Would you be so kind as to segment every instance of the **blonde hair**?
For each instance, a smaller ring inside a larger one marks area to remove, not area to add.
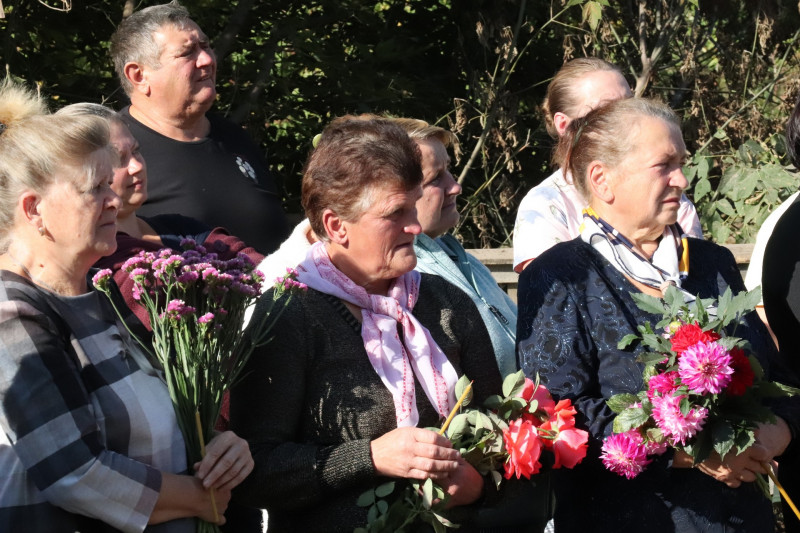
[[[57,174],[65,178],[65,167],[68,172],[66,177],[80,190],[88,190],[95,181],[96,158],[91,157],[96,150],[106,149],[112,154],[109,143],[109,128],[106,120],[96,116],[73,116],[49,114],[41,98],[29,90],[6,79],[0,85],[0,159],[0,251],[5,250],[8,244],[8,234],[13,226],[17,202],[23,191],[30,190],[41,194],[55,181]]]
[[[542,105],[543,111],[545,116],[546,128],[552,139],[558,139],[558,134],[553,120],[554,114],[560,112],[574,117],[578,97],[575,92],[576,81],[586,74],[601,71],[607,71],[616,72],[624,79],[622,72],[618,67],[601,59],[589,57],[590,58],[578,58],[565,63],[556,74],[548,86],[545,98]]]
[[[573,120],[559,141],[557,152],[564,162],[564,169],[571,174],[575,187],[585,200],[590,201],[590,195],[586,181],[586,173],[589,165],[594,161],[600,161],[613,168],[619,165],[633,149],[640,119],[646,117],[659,119],[680,129],[680,123],[678,117],[667,105],[653,100],[638,98],[632,98],[612,102],[589,112],[586,116]]]

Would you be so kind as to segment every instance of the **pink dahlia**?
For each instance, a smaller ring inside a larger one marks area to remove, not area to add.
[[[651,401],[656,394],[663,395],[670,395],[676,390],[678,385],[677,381],[678,377],[678,373],[673,371],[674,372],[667,372],[651,377],[648,383],[648,389],[647,393],[648,397]]]
[[[609,470],[630,479],[634,478],[643,471],[645,467],[650,461],[647,456],[646,449],[641,436],[636,430],[630,430],[624,433],[613,434],[604,440],[602,448],[601,458],[605,467]]]
[[[686,415],[682,413],[680,405],[685,395],[676,396],[669,395],[662,397],[656,397],[652,400],[653,410],[652,415],[664,435],[676,443],[684,444],[701,430],[708,414],[707,409],[697,406],[690,409]]]
[[[702,394],[710,393],[717,394],[726,388],[733,374],[732,359],[725,348],[716,342],[699,342],[687,348],[683,353],[679,361],[679,374],[683,383],[688,386],[691,392]]]

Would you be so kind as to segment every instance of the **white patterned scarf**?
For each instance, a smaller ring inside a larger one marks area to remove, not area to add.
[[[317,242],[310,249],[305,259],[297,268],[299,281],[318,291],[335,296],[362,309],[361,335],[371,364],[393,397],[398,427],[416,426],[419,420],[416,402],[414,375],[418,379],[429,400],[441,417],[446,417],[455,404],[454,388],[458,378],[455,369],[433,339],[428,331],[411,313],[419,295],[420,273],[413,270],[395,279],[386,296],[367,293],[363,287],[359,286],[332,264],[325,243]],[[402,328],[402,339],[398,332],[398,323]]]
[[[673,285],[680,289],[687,303],[695,299],[692,295],[681,289],[682,282],[688,275],[689,264],[688,255],[688,242],[677,224],[667,226],[651,259],[647,259],[635,250],[632,243],[609,224],[598,216],[592,208],[588,207],[583,210],[584,219],[580,231],[581,239],[589,244],[619,271],[634,280],[647,286],[658,289],[664,294],[668,286]]]

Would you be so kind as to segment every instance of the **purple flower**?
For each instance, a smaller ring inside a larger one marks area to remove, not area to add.
[[[169,302],[165,313],[168,318],[172,320],[180,320],[196,312],[194,307],[186,305],[183,300],[175,299]]]
[[[202,270],[202,278],[204,281],[208,281],[208,278],[214,279],[215,278],[219,275],[219,271],[215,268],[209,265],[208,267]]]
[[[113,274],[110,269],[102,269],[95,274],[92,279],[93,285],[100,290],[104,291],[107,290],[108,286]]]
[[[685,415],[681,409],[681,401],[687,396],[683,395],[676,396],[668,395],[661,397],[657,396],[652,399],[653,410],[652,415],[663,434],[674,442],[684,445],[702,429],[708,414],[708,409],[698,406],[691,407]]]
[[[134,300],[139,301],[141,300],[141,297],[144,292],[144,286],[138,283],[135,283],[132,289],[132,296]]]
[[[190,270],[184,270],[184,272],[179,275],[176,279],[178,283],[185,284],[189,284],[193,283],[199,279],[199,275],[196,271]]]
[[[725,348],[720,343],[713,342],[699,342],[689,347],[684,351],[679,360],[679,372],[682,382],[693,392],[699,394],[717,394],[726,388],[730,382],[733,371],[731,365],[732,359]]]
[[[197,322],[201,324],[206,324],[212,322],[214,319],[214,314],[210,312],[208,312],[203,315],[197,319]]]
[[[605,439],[603,443],[601,457],[604,466],[609,470],[630,479],[634,478],[643,471],[645,467],[650,461],[647,456],[646,446],[642,437],[636,430],[630,430],[624,433],[613,434]]]
[[[180,242],[180,247],[185,250],[192,250],[196,249],[197,245],[196,241],[192,238],[183,238]]]
[[[143,251],[125,261],[122,265],[122,270],[129,272],[136,268],[148,268],[156,258],[151,252],[145,252]]]

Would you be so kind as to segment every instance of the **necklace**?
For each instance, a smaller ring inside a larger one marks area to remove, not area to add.
[[[60,294],[59,291],[39,278],[32,275],[28,268],[23,265],[10,251],[6,251],[6,255],[10,258],[12,262],[18,266],[23,272],[33,283],[46,289],[53,293]]]

